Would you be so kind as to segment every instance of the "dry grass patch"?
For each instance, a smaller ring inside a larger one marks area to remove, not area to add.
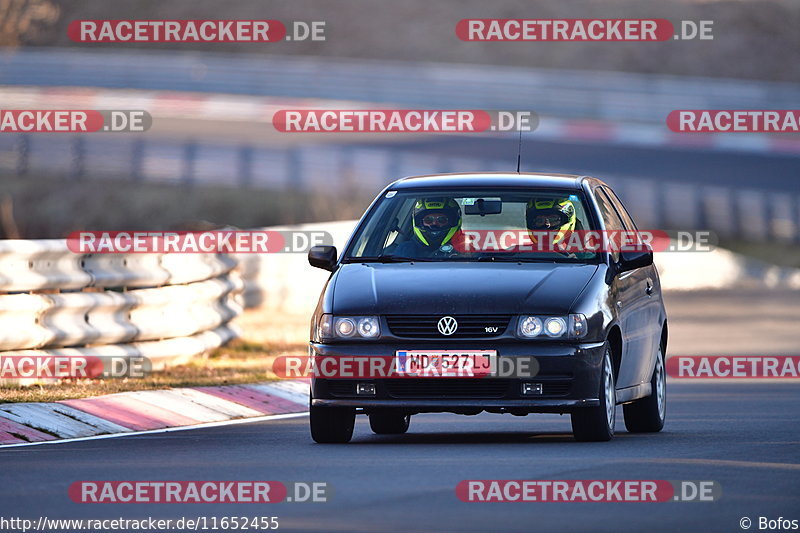
[[[301,344],[259,344],[240,341],[234,341],[227,346],[217,349],[205,358],[193,361],[188,364],[172,367],[142,379],[104,379],[65,380],[58,383],[28,386],[0,385],[0,403],[13,402],[48,402],[89,397],[122,392],[161,389],[176,387],[218,386],[261,382],[278,379],[271,370],[274,359],[281,355],[306,353],[306,346]]]

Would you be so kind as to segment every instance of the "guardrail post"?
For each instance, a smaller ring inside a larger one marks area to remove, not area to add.
[[[74,137],[72,146],[73,150],[73,164],[71,173],[71,177],[76,180],[78,180],[82,178],[85,171],[86,145],[84,137],[79,135]]]
[[[691,229],[704,230],[714,228],[709,228],[708,203],[708,191],[701,188],[696,189],[697,193],[696,195],[697,205],[696,209],[698,214],[697,219],[697,227]]]
[[[650,184],[654,189],[655,201],[653,204],[653,209],[652,218],[654,227],[664,229],[672,229],[666,227],[667,221],[668,223],[666,214],[668,209],[667,204],[668,200],[667,195],[668,191],[666,185],[663,183]]]
[[[18,136],[17,172],[18,176],[24,176],[28,174],[30,158],[30,139],[28,135],[24,134]]]
[[[184,167],[181,181],[185,184],[190,184],[194,182],[196,157],[197,151],[197,144],[193,141],[188,141],[184,146]]]
[[[287,167],[288,187],[295,190],[303,188],[302,163],[299,149],[292,147],[287,149]]]
[[[401,178],[400,172],[401,166],[401,156],[399,150],[390,150],[389,153],[386,178],[391,181]]]
[[[145,147],[143,139],[137,139],[133,141],[131,159],[131,177],[133,181],[142,181],[144,176],[144,157]]]
[[[241,146],[238,152],[239,165],[238,166],[238,180],[241,186],[249,187],[252,183],[253,173],[252,167],[253,155],[254,150],[252,146]]]
[[[800,242],[800,197],[791,194],[790,199],[790,211],[794,229],[793,242]]]
[[[774,241],[776,237],[775,228],[775,210],[769,193],[762,195],[761,204],[763,206],[764,226],[763,238],[768,241]]]
[[[732,215],[731,218],[732,223],[731,234],[732,238],[742,238],[744,231],[744,223],[742,219],[743,210],[742,210],[740,205],[739,196],[735,190],[730,193],[730,211]]]
[[[337,149],[338,174],[340,182],[344,187],[351,187],[355,186],[358,178],[354,163],[355,159],[353,147],[349,146],[344,146]]]

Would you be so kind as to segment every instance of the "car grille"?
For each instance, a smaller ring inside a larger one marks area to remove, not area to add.
[[[541,396],[563,396],[569,394],[571,387],[571,380],[566,380],[562,381],[541,381],[543,391]]]
[[[391,333],[397,337],[412,338],[438,338],[442,339],[494,337],[501,335],[505,332],[511,319],[511,315],[453,315],[458,324],[456,332],[448,336],[441,334],[437,328],[438,321],[445,315],[388,315],[386,317]]]
[[[469,378],[465,379],[451,378],[438,379],[434,378],[425,378],[419,379],[406,378],[402,379],[390,379],[385,381],[385,385],[390,396],[397,398],[503,398],[509,391],[510,380],[484,378],[486,379]]]
[[[393,398],[427,398],[431,399],[454,398],[476,398],[492,399],[508,397],[521,397],[518,390],[511,386],[512,381],[505,379],[479,378],[469,378],[465,379],[455,378],[402,378],[381,380],[385,385],[387,393]],[[530,398],[554,397],[565,396],[571,391],[571,379],[541,380],[542,386],[542,394]],[[328,392],[334,397],[357,397],[355,390],[357,381],[341,379],[326,380]]]
[[[356,396],[356,381],[350,380],[332,379],[326,381],[327,385],[328,391],[332,396],[349,397]]]

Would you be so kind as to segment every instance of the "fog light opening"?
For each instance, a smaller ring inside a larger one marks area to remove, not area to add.
[[[376,393],[375,383],[368,383],[357,383],[356,390],[356,394],[359,395],[374,396]]]
[[[529,383],[525,382],[527,383],[522,383],[521,388],[522,395],[539,395],[543,394],[543,388],[542,383]]]

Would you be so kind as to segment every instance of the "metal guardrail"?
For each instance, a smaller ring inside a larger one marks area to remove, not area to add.
[[[396,62],[291,56],[260,56],[154,51],[123,51],[26,48],[0,56],[0,84],[124,88],[353,100],[412,106],[439,107],[533,109],[543,115],[634,124],[634,129],[625,132],[625,142],[635,144],[661,133],[667,113],[677,108],[794,108],[800,100],[800,89],[795,84],[635,74],[428,63]],[[7,135],[0,136],[0,171],[20,176],[48,176],[72,179],[123,180],[191,185],[218,185],[278,190],[329,191],[332,180],[345,188],[354,184],[366,191],[375,191],[399,176],[442,172],[508,169],[509,162],[489,159],[476,154],[458,158],[429,146],[425,149],[335,144],[272,148],[189,138],[152,140],[81,135]],[[761,180],[720,187],[659,182],[643,171],[642,180],[633,180],[634,175],[601,176],[620,188],[621,195],[637,199],[631,203],[650,227],[677,229],[709,229],[735,238],[800,241],[800,200],[795,192],[776,193],[759,189]],[[730,149],[739,150],[743,137],[725,137]],[[532,135],[544,138],[550,120]],[[548,168],[572,173],[575,168]]]
[[[160,140],[134,149],[130,146],[141,141],[97,139],[91,153],[75,151],[75,141],[90,147],[89,141],[79,137],[53,137],[29,143],[23,152],[14,136],[0,137],[0,169],[21,176],[51,175],[53,171],[65,178],[87,178],[112,183],[115,179],[197,186],[234,186],[281,191],[324,191],[330,195],[332,182],[344,190],[351,186],[376,193],[393,179],[408,175],[466,171],[477,172],[509,168],[509,162],[477,157],[456,157],[431,151],[393,149],[379,146],[318,145],[276,148],[212,145]],[[682,230],[709,229],[721,236],[753,241],[800,242],[800,196],[794,191],[758,190],[761,185],[757,179],[745,184],[717,185],[663,181],[647,177],[604,175],[600,178],[612,184],[645,227]],[[101,256],[90,261],[102,263],[93,283],[98,287],[98,276],[110,278],[107,283],[126,282],[128,286],[138,286],[135,276],[144,276],[140,281],[146,285],[152,276],[165,280],[188,270],[183,265],[169,270],[151,268],[152,258]],[[37,273],[23,274],[23,270],[2,268],[5,260],[0,254],[0,291],[7,272],[36,277]],[[551,171],[575,172],[571,167]],[[539,170],[523,164],[523,170]],[[129,268],[119,264],[129,260]],[[177,258],[165,261],[183,261]]]
[[[27,48],[0,55],[0,84],[55,86],[81,86],[188,91],[354,100],[402,105],[454,108],[528,109],[544,115],[622,121],[663,122],[667,114],[674,109],[774,109],[795,107],[800,99],[800,88],[790,83],[684,77],[628,73],[421,62],[410,62],[295,56],[256,55],[154,51],[77,50],[45,48]]]
[[[101,358],[115,356],[148,358],[154,370],[185,362],[192,357],[221,345],[237,335],[230,323],[242,310],[243,283],[236,268],[239,263],[232,256],[221,254],[78,254],[69,250],[65,240],[4,240],[0,245],[0,355],[89,355]]]

